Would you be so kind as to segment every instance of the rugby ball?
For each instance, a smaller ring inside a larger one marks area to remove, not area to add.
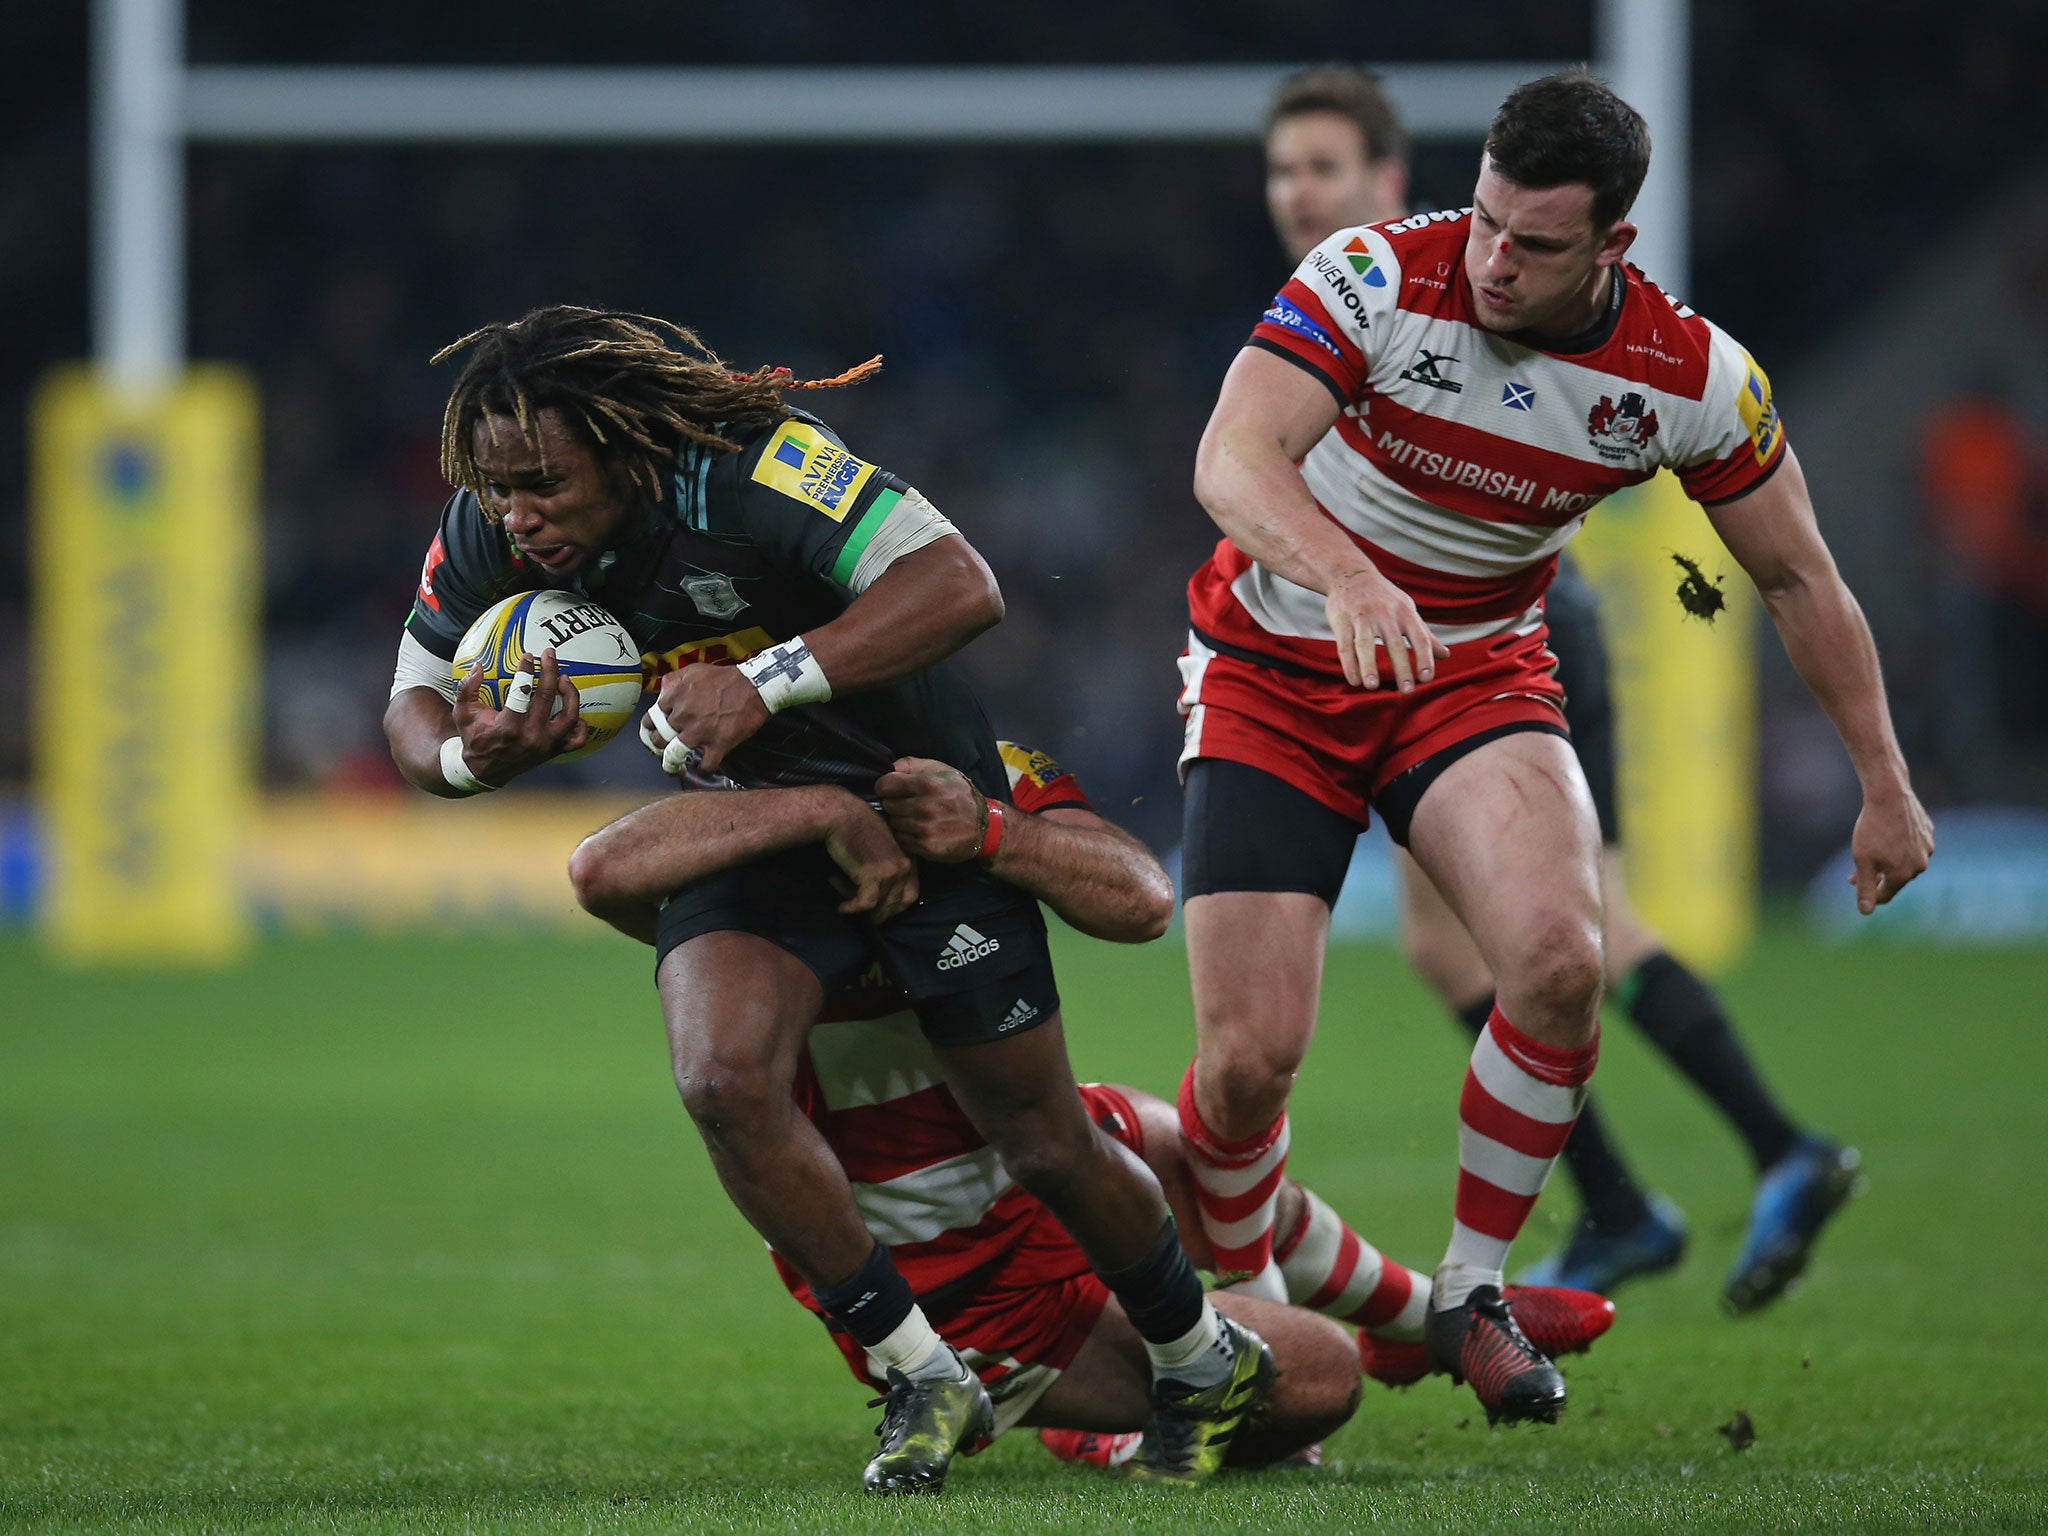
[[[451,667],[457,681],[481,667],[480,702],[490,708],[524,710],[532,694],[533,676],[519,670],[522,657],[554,648],[561,675],[573,681],[578,691],[580,714],[591,732],[586,746],[561,755],[565,759],[583,756],[608,743],[633,717],[643,689],[640,654],[630,635],[612,615],[586,598],[552,589],[520,593],[496,603],[477,618],[462,639]],[[555,714],[564,707],[557,697]]]

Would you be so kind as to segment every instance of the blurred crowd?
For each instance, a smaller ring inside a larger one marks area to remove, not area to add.
[[[886,371],[862,388],[806,400],[862,454],[906,476],[960,524],[999,572],[1011,617],[966,657],[998,730],[1055,750],[1079,768],[1106,810],[1162,842],[1177,828],[1175,690],[1184,580],[1215,536],[1188,491],[1192,451],[1223,371],[1286,269],[1262,214],[1260,152],[1244,146],[918,149],[201,148],[190,155],[190,350],[250,367],[264,396],[265,768],[273,783],[391,784],[378,724],[399,629],[441,500],[435,440],[449,374],[427,356],[476,325],[561,300],[636,309],[691,324],[734,365],[787,364],[801,376],[830,375],[879,351]],[[1784,380],[1830,335],[1872,323],[1896,261],[1940,262],[1934,222],[2003,184],[2026,159],[2047,30],[2035,5],[1991,3],[1868,37],[1861,8],[1833,2],[1789,13],[1747,1],[1696,8],[1693,294]],[[908,5],[905,26],[874,33],[866,9],[801,0],[718,8],[693,29],[620,0],[588,2],[584,61],[831,63],[1583,56],[1592,47],[1590,4],[1381,9],[1380,33],[1319,31],[1323,7],[1298,3],[1082,11],[1053,44],[1043,16]],[[83,34],[73,18],[36,18],[50,67],[0,111],[0,284],[13,300],[0,406],[0,661],[26,677],[24,396],[43,367],[86,350]],[[295,12],[189,0],[197,60],[546,60],[558,32],[461,24],[473,8],[370,5],[347,35],[307,34]],[[1462,204],[1477,144],[1424,146],[1415,171],[1418,202]],[[0,698],[0,786],[25,777],[29,709],[19,686]],[[577,770],[611,785],[659,782],[629,743]],[[2043,400],[1996,381],[2020,442],[2043,441]]]

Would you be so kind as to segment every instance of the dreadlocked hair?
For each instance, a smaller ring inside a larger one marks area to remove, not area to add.
[[[784,419],[789,413],[782,392],[859,384],[880,370],[880,356],[832,378],[799,382],[786,366],[735,374],[692,330],[652,316],[572,306],[533,309],[515,322],[486,325],[439,350],[431,363],[469,352],[444,409],[440,465],[449,484],[474,492],[488,515],[495,516],[474,456],[478,423],[495,443],[495,417],[511,417],[525,441],[539,449],[537,416],[551,408],[650,499],[659,499],[679,447],[686,440],[720,451],[736,451],[739,445],[716,430]]]

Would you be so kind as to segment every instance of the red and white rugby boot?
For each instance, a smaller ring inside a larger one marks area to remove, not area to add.
[[[1566,1384],[1550,1359],[1535,1347],[1518,1326],[1498,1288],[1490,1284],[1476,1286],[1460,1305],[1430,1309],[1425,1326],[1425,1342],[1432,1365],[1451,1374],[1455,1382],[1470,1384],[1491,1422],[1556,1422],[1567,1401]]]
[[[1118,1467],[1128,1462],[1137,1451],[1143,1439],[1142,1432],[1113,1433],[1057,1428],[1043,1428],[1038,1432],[1041,1443],[1049,1453],[1064,1461],[1102,1467]]]
[[[1509,1285],[1502,1292],[1514,1320],[1531,1343],[1549,1358],[1584,1352],[1612,1326],[1615,1313],[1613,1302],[1590,1291],[1550,1287]],[[1357,1345],[1364,1376],[1391,1387],[1403,1387],[1425,1378],[1431,1371],[1427,1348],[1421,1341],[1388,1340],[1360,1329]]]

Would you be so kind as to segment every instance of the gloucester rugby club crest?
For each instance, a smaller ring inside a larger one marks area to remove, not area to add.
[[[1626,391],[1616,403],[1603,395],[1590,412],[1588,420],[1589,437],[1592,445],[1604,460],[1619,462],[1640,455],[1657,433],[1659,424],[1656,411],[1649,409],[1644,395]]]

